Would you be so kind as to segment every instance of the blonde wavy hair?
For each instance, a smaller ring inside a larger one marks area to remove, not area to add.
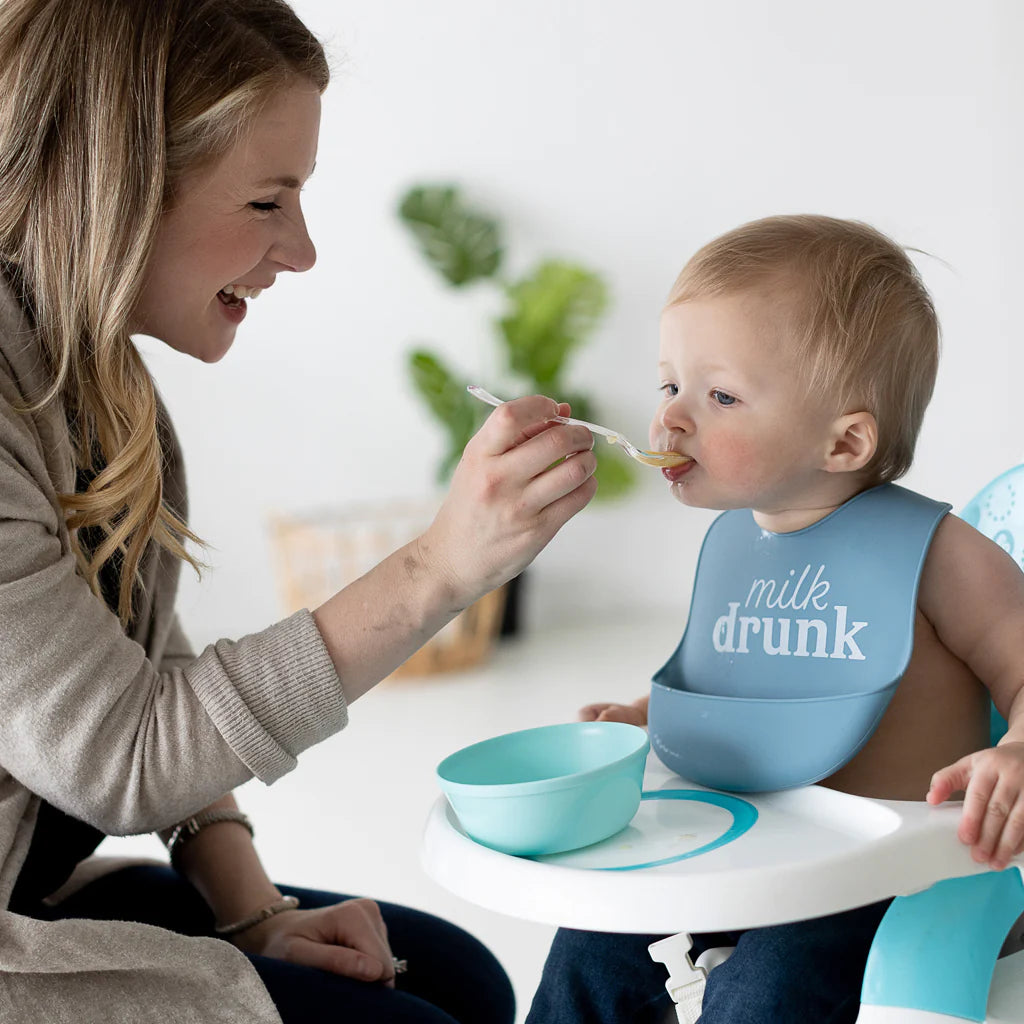
[[[76,469],[93,476],[87,490],[60,496],[81,573],[98,596],[100,568],[112,558],[120,565],[118,615],[128,625],[142,555],[151,540],[199,570],[201,565],[185,548],[186,542],[202,543],[164,501],[157,398],[153,381],[130,337],[129,327],[160,221],[185,176],[223,156],[275,92],[301,79],[325,89],[330,74],[322,47],[283,0],[0,0],[0,260],[39,333],[52,386],[31,408],[62,401],[75,447]],[[78,531],[98,526],[103,539],[91,553],[83,549]]]
[[[670,292],[667,305],[760,287],[777,292],[783,299],[787,328],[809,390],[834,397],[842,412],[865,410],[875,415],[879,432],[878,448],[866,469],[878,483],[897,479],[909,470],[921,424],[933,391],[938,368],[940,331],[932,300],[907,251],[878,230],[862,222],[812,215],[766,217],[731,230],[700,249],[681,271]]]

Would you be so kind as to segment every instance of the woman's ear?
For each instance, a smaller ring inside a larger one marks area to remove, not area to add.
[[[863,469],[871,460],[876,452],[878,440],[878,429],[875,417],[866,410],[839,416],[833,423],[829,438],[829,449],[826,455],[824,469],[829,472],[854,472]]]

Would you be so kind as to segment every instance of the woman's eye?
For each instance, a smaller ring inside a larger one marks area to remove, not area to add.
[[[250,202],[249,205],[252,209],[263,212],[268,212],[280,209],[281,207],[276,202]]]
[[[664,383],[659,386],[658,390],[667,397],[675,397],[678,393],[678,386],[672,383]]]
[[[718,389],[713,389],[710,393],[714,401],[721,406],[731,406],[736,402],[736,398]]]

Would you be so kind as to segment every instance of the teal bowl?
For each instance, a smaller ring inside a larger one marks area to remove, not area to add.
[[[505,853],[528,856],[556,853],[587,846],[615,834],[629,823],[639,806],[649,741],[646,732],[637,726],[610,722],[577,722],[530,729],[502,735],[467,747],[447,757],[437,768],[438,781],[465,832],[479,843]]]

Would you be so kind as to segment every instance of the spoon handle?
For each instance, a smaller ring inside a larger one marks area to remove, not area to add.
[[[467,391],[479,400],[496,407],[504,404],[503,400],[497,398],[478,385],[467,385]]]
[[[610,429],[582,420],[557,415],[550,418],[550,422],[557,422],[563,424],[584,426],[593,432],[607,437],[618,438],[618,434]],[[497,398],[478,385],[469,385],[466,390],[479,400],[496,407],[504,403],[503,400]]]
[[[617,439],[621,436],[612,430],[596,424],[578,419],[560,416],[555,416],[550,418],[550,422],[556,422],[569,425],[577,425],[585,427],[594,433],[613,439]]]

